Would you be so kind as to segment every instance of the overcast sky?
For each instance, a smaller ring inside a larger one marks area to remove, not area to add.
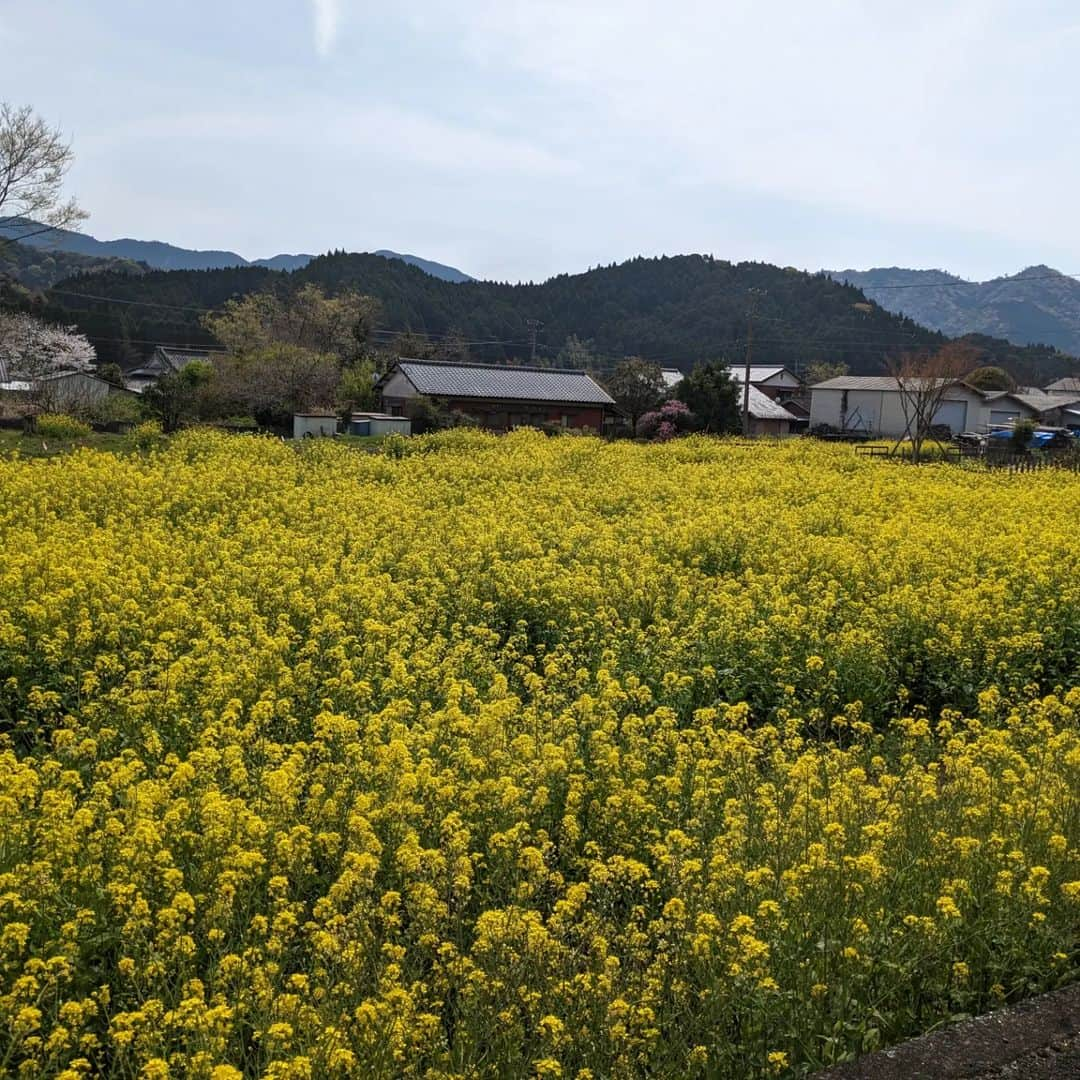
[[[536,280],[642,254],[701,252],[808,268],[939,267],[982,279],[1044,261],[1066,272],[1080,271],[1079,5],[1073,0],[443,0],[0,0],[0,98],[33,107],[72,138],[76,157],[69,188],[92,214],[85,230],[103,239],[126,236],[233,250],[251,258],[286,252],[390,248],[448,262],[480,277]]]

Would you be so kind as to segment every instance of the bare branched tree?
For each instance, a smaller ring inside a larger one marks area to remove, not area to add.
[[[21,240],[57,229],[70,228],[87,217],[72,197],[64,201],[61,190],[64,178],[73,159],[71,148],[58,129],[51,128],[27,106],[17,108],[0,101],[0,244]]]
[[[894,447],[895,452],[905,437],[911,439],[912,461],[916,463],[920,460],[924,443],[933,436],[937,416],[949,392],[973,367],[971,348],[955,343],[938,349],[904,353],[888,362],[889,373],[897,383],[906,426],[905,431]]]

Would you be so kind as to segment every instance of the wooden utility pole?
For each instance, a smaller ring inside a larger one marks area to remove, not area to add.
[[[753,323],[755,304],[762,291],[757,289],[749,289],[748,332],[745,359],[742,410],[742,433],[745,438],[750,438],[750,420],[749,407],[751,368],[753,336]]]

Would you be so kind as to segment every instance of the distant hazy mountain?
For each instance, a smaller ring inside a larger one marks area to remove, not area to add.
[[[99,258],[121,258],[144,263],[154,269],[174,270],[216,269],[247,264],[247,260],[234,252],[213,250],[188,250],[164,242],[139,240],[127,238],[103,241],[89,235],[65,230],[56,230],[32,236],[24,236],[18,228],[4,231],[3,235],[13,236],[27,246],[46,250],[61,251]]]
[[[430,275],[445,281],[459,283],[477,280],[456,268],[408,254],[403,254],[385,249],[381,249],[374,252],[374,254],[388,258],[398,259],[406,263],[417,267]]]
[[[0,237],[12,237],[32,248],[71,253],[101,259],[114,258],[141,262],[154,269],[167,270],[192,270],[217,269],[248,265],[292,272],[305,266],[315,257],[308,254],[280,254],[264,259],[249,260],[234,252],[226,250],[193,250],[158,241],[147,241],[127,238],[103,241],[87,234],[64,230],[56,230],[36,235],[26,235],[27,226],[33,227],[33,222],[0,228]],[[382,250],[374,253],[389,258],[396,258],[415,266],[440,279],[453,282],[472,281],[471,277],[458,269],[411,255]]]
[[[250,265],[291,272],[307,265],[315,257],[309,254],[279,254],[269,258],[253,260],[234,265]]]
[[[1080,282],[1046,266],[1037,264],[1014,275],[975,284],[941,270],[915,270],[899,268],[876,268],[865,271],[847,270],[829,273],[836,279],[861,287],[868,297],[892,312],[905,314],[921,324],[954,336],[977,332],[1021,344],[1048,344],[1074,356],[1080,356]]]

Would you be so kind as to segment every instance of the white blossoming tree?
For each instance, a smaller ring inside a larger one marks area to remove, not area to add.
[[[24,383],[29,385],[19,388],[19,396],[38,407],[48,407],[50,395],[50,377],[65,372],[87,372],[92,370],[96,359],[95,349],[87,338],[72,327],[62,327],[47,323],[27,313],[0,313],[0,383]]]

